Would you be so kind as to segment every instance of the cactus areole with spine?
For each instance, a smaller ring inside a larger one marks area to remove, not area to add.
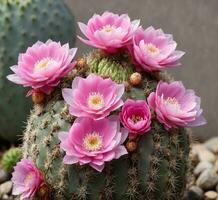
[[[51,41],[34,45],[21,58],[23,63],[11,68],[14,73],[8,76],[9,80],[18,84],[31,87],[30,95],[35,95],[33,99],[35,104],[28,121],[23,140],[23,158],[16,166],[13,175],[13,195],[20,195],[20,199],[24,199],[87,200],[158,200],[181,199],[186,185],[186,177],[189,149],[189,136],[187,127],[206,124],[200,105],[200,98],[196,96],[193,90],[187,90],[181,82],[173,81],[162,69],[177,66],[181,57],[184,53],[176,50],[176,44],[171,35],[165,34],[162,30],[151,27],[145,29],[139,28],[139,20],[131,21],[128,15],[118,15],[110,12],[106,12],[101,15],[94,15],[89,21],[88,25],[79,22],[80,31],[89,39],[78,38],[97,49],[80,57],[75,64],[73,60],[76,49],[70,49],[65,45]],[[36,55],[45,55],[40,57]]]
[[[74,17],[70,11],[62,0],[0,0],[0,68],[0,98],[1,96],[0,105],[0,137],[11,142],[15,142],[20,138],[31,106],[31,102],[25,96],[25,90],[21,87],[17,87],[9,82],[5,78],[10,72],[9,66],[13,65],[17,62],[18,54],[24,52],[28,46],[29,46],[40,40],[45,42],[48,38],[63,42],[69,42],[72,46],[75,41],[75,24]],[[13,120],[15,116],[17,120]]]

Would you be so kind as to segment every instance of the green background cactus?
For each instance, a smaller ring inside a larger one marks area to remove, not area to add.
[[[17,163],[18,162],[21,160],[22,156],[22,150],[21,148],[17,148],[13,147],[11,148],[3,154],[3,156],[0,163],[1,167],[6,171],[10,173],[13,169],[13,168]]]
[[[7,140],[14,142],[17,140],[19,134],[21,134],[21,129],[23,126],[30,109],[30,102],[25,96],[26,92],[22,87],[18,87],[6,80],[6,76],[11,72],[9,67],[17,63],[17,57],[19,53],[23,52],[26,48],[34,43],[38,40],[45,42],[48,38],[65,43],[69,41],[71,46],[75,43],[75,33],[74,18],[62,0],[0,0],[0,75],[0,130],[0,136]]]
[[[29,118],[24,136],[23,147],[24,158],[32,159],[39,169],[44,173],[45,179],[50,187],[52,196],[51,199],[65,200],[129,200],[127,199],[136,200],[158,200],[181,199],[184,192],[189,148],[189,139],[187,129],[175,129],[168,131],[157,121],[153,120],[152,125],[152,129],[146,134],[139,137],[137,141],[137,150],[107,164],[103,172],[99,173],[89,166],[70,165],[64,165],[63,160],[64,152],[60,150],[59,143],[57,136],[59,131],[68,131],[74,119],[68,112],[68,107],[61,97],[61,88],[70,87],[73,79],[76,76],[86,77],[91,72],[99,73],[105,77],[110,77],[117,82],[125,82],[126,90],[124,98],[141,99],[145,99],[155,89],[159,79],[169,80],[168,76],[158,73],[152,74],[142,73],[142,81],[140,85],[134,87],[127,84],[129,77],[132,72],[132,65],[126,53],[115,56],[108,56],[95,51],[84,57],[85,65],[79,66],[75,69],[67,76],[50,96],[48,96],[44,105],[35,105]]]

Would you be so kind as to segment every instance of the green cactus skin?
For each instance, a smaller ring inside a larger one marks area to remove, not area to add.
[[[67,131],[75,119],[68,114],[68,107],[61,97],[60,89],[64,87],[70,87],[72,81],[75,76],[86,76],[91,72],[99,72],[116,80],[117,82],[128,81],[129,70],[120,70],[123,66],[131,68],[130,64],[124,60],[127,58],[118,58],[103,56],[95,52],[83,57],[87,64],[85,68],[75,70],[67,77],[63,80],[59,87],[52,95],[48,97],[44,105],[36,105],[31,113],[24,136],[24,142],[23,147],[24,157],[33,160],[39,168],[45,174],[45,179],[50,186],[52,191],[52,195],[51,199],[66,200],[158,200],[168,200],[181,199],[185,188],[185,184],[189,147],[189,139],[187,129],[175,129],[167,131],[157,120],[153,119],[151,131],[146,134],[139,137],[137,150],[107,164],[102,173],[96,171],[87,165],[86,166],[72,165],[64,165],[62,161],[64,153],[59,147],[59,143],[57,136],[59,131]],[[158,74],[149,75],[144,72],[142,83],[137,87],[127,86],[124,98],[145,99],[151,92],[155,90],[157,83],[160,78],[165,80],[169,79],[166,75]],[[112,66],[114,70],[109,70],[105,68]]]
[[[110,59],[106,57],[101,59],[99,59],[99,56],[95,54],[96,57],[93,57],[93,55],[88,56],[87,59],[87,64],[88,64],[90,69],[90,73],[95,73],[100,75],[103,77],[109,77],[113,80],[119,83],[127,82],[129,78],[129,77],[133,72],[133,66],[129,66],[128,62],[125,60],[126,59],[121,57]],[[122,59],[123,61],[121,64],[117,62],[116,63],[116,59]]]
[[[19,148],[12,147],[12,148],[5,152],[0,163],[0,164],[5,171],[10,172],[12,171],[14,166],[16,166],[16,163],[20,161],[22,157],[22,150],[23,149]]]
[[[62,0],[0,0],[0,68],[0,113],[1,111],[0,120],[0,136],[5,139],[11,142],[15,142],[18,138],[22,131],[20,130],[25,126],[24,122],[31,106],[31,104],[25,96],[26,92],[23,87],[19,87],[5,79],[7,75],[12,73],[9,67],[17,63],[17,58],[19,53],[24,52],[27,47],[30,46],[39,40],[44,42],[48,40],[49,38],[56,41],[61,41],[63,44],[69,41],[71,46],[75,43],[75,29],[74,18]]]

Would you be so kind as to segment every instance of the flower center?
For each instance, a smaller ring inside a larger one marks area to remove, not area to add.
[[[180,105],[178,101],[175,97],[171,98],[173,97],[168,97],[165,101],[166,104],[169,104],[174,106],[179,109],[180,109],[181,106]]]
[[[104,105],[104,100],[103,95],[102,95],[99,93],[93,92],[95,93],[91,93],[88,98],[88,106],[91,108],[95,109],[99,109],[103,107]]]
[[[54,60],[50,58],[45,58],[41,60],[36,63],[34,69],[35,72],[38,72],[44,69],[54,63]]]
[[[140,116],[134,115],[133,116],[132,114],[131,119],[133,122],[135,124],[144,119]]]
[[[144,48],[147,50],[149,54],[154,56],[155,55],[159,54],[159,50],[155,45],[151,43],[146,43],[148,44],[144,44]]]
[[[29,185],[32,181],[34,177],[34,173],[32,172],[28,173],[28,174],[25,178],[24,183],[25,185]]]
[[[116,28],[115,26],[111,25],[106,25],[104,26],[103,26],[101,30],[104,32],[109,33],[113,32]]]
[[[102,139],[100,135],[96,132],[92,132],[94,133],[87,134],[84,139],[83,141],[83,145],[86,150],[91,151],[96,151],[100,149],[101,149],[102,145]]]

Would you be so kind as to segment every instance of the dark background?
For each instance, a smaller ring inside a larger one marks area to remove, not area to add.
[[[202,97],[202,106],[204,110],[204,116],[207,118],[208,122],[207,126],[192,129],[196,136],[200,136],[200,138],[206,138],[217,135],[218,119],[218,79],[217,81],[218,72],[218,0],[66,0],[76,17],[76,20],[86,23],[91,16],[95,13],[101,13],[107,10],[121,14],[128,13],[132,19],[141,19],[141,23],[144,28],[151,25],[157,28],[162,28],[165,33],[172,33],[178,44],[178,49],[186,52],[186,53],[182,60],[182,66],[176,69],[170,70],[170,74],[171,72],[177,80],[182,80],[187,88],[193,88],[200,97]],[[79,47],[79,54],[87,52],[89,48],[78,40],[76,45]],[[77,27],[77,32],[81,34],[78,29]]]

